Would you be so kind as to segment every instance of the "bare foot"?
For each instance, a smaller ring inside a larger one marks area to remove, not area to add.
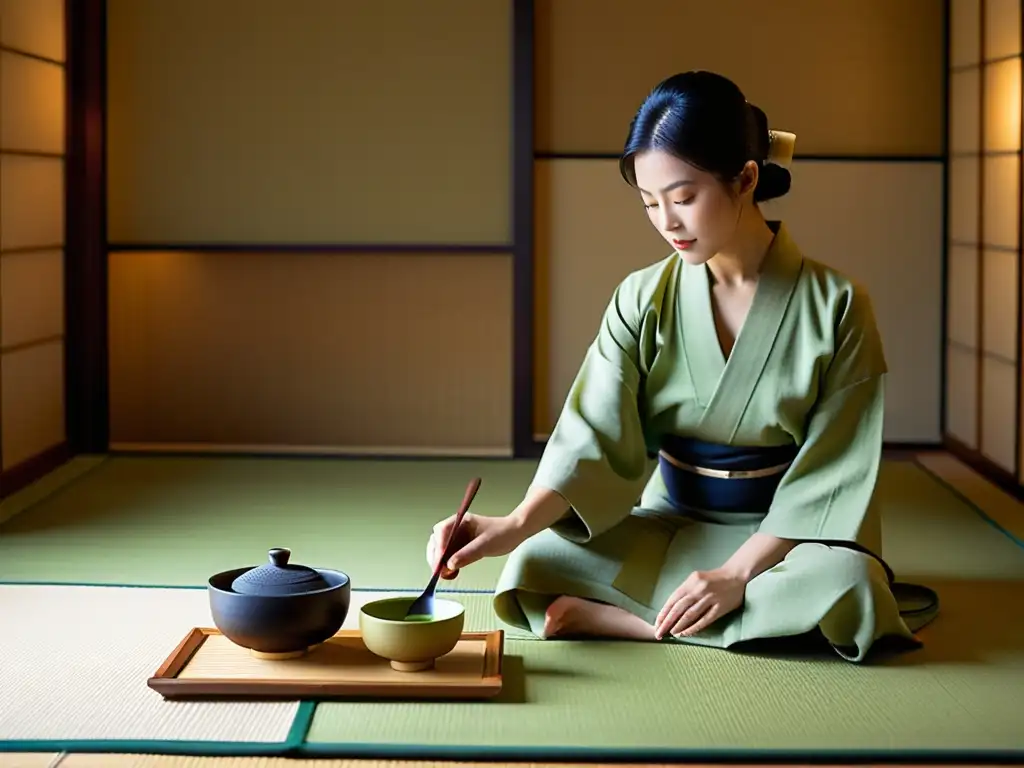
[[[635,640],[655,640],[654,627],[635,615],[617,607],[571,596],[559,596],[548,608],[545,615],[544,638],[563,637],[577,635]]]

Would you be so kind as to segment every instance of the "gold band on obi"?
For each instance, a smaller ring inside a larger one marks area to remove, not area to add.
[[[685,463],[668,454],[665,450],[660,450],[659,454],[663,459],[679,469],[702,476],[723,479],[740,479],[763,478],[781,474],[789,468],[791,461],[769,467],[747,470],[726,470],[700,467]]]

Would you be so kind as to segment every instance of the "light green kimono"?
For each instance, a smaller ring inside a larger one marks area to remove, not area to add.
[[[724,647],[751,640],[820,631],[842,657],[860,662],[878,638],[894,635],[916,643],[891,590],[892,572],[881,558],[881,528],[874,492],[882,452],[885,358],[868,296],[846,276],[803,256],[783,224],[773,223],[776,235],[766,259],[750,312],[727,360],[721,349],[714,324],[708,268],[688,265],[676,254],[629,275],[617,288],[567,398],[532,484],[557,491],[571,504],[570,514],[511,553],[497,586],[494,609],[504,622],[542,635],[545,608],[557,595],[573,595],[612,604],[653,622],[668,597],[693,571],[718,568],[756,531],[802,542],[779,564],[749,581],[742,606],[684,642]],[[659,472],[649,473],[662,435],[675,434],[723,444],[762,446],[796,443],[800,451],[781,479],[768,513],[700,513],[673,508]]]

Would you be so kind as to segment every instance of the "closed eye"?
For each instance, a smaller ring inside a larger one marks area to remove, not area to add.
[[[695,198],[691,197],[684,200],[679,201],[675,201],[675,205],[687,205],[692,204]],[[651,210],[658,207],[657,203],[650,203],[648,204],[644,204],[644,208],[647,210]]]

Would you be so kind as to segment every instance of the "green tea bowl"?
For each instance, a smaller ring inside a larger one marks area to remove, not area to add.
[[[438,659],[454,649],[464,631],[465,607],[456,601],[435,597],[433,616],[403,618],[417,596],[404,596],[371,601],[362,606],[359,613],[359,626],[363,642],[370,652],[389,661],[393,669],[404,672],[414,672],[432,669]]]

